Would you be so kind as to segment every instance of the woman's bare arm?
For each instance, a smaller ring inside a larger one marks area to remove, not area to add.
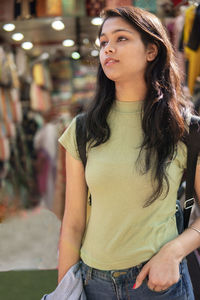
[[[65,210],[61,230],[59,246],[59,253],[58,276],[58,282],[60,282],[63,277],[68,270],[71,266],[78,262],[80,255],[80,249],[86,223],[87,192],[87,186],[85,180],[84,168],[82,162],[75,159],[66,151],[66,197]]]
[[[190,227],[184,231],[175,241],[176,242],[177,241],[178,242],[177,246],[179,249],[180,250],[176,253],[179,253],[181,259],[186,256],[191,252],[200,246],[200,234],[192,229],[191,230]],[[195,189],[197,197],[197,201],[198,201],[200,205],[200,164],[198,164],[196,169],[195,182]],[[193,223],[191,226],[197,228],[200,232],[200,218],[197,218]]]

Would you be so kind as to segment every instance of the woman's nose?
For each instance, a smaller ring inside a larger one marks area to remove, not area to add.
[[[108,45],[105,47],[105,52],[106,54],[110,53],[114,53],[115,52],[115,48],[110,44],[106,44]]]

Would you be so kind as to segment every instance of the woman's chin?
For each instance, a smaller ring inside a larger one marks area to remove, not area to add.
[[[107,78],[113,81],[119,81],[120,80],[120,76],[117,76],[117,74],[105,74]]]

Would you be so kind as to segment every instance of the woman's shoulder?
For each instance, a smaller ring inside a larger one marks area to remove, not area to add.
[[[78,114],[77,116],[72,119],[69,125],[61,136],[58,141],[74,158],[80,160],[80,158],[77,143],[77,133],[79,136],[80,130],[82,130],[81,125],[82,124],[77,121],[80,121],[79,116]],[[79,133],[77,130],[77,123],[79,127]]]

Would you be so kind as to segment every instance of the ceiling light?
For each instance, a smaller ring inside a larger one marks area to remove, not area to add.
[[[74,45],[75,44],[73,40],[69,39],[67,39],[63,41],[63,46],[68,47],[70,47]]]
[[[49,59],[50,56],[48,52],[45,52],[40,55],[40,59],[44,60]]]
[[[3,24],[3,28],[4,30],[9,32],[14,30],[15,29],[15,25],[11,23],[9,23],[4,25]]]
[[[59,31],[64,29],[65,28],[65,24],[61,21],[60,20],[57,20],[53,21],[51,25],[53,29]]]
[[[97,50],[93,50],[92,49],[91,54],[93,57],[97,57],[99,55],[99,51]]]
[[[77,52],[73,52],[71,56],[72,56],[72,58],[76,60],[80,58],[80,54]]]
[[[89,44],[89,39],[88,38],[84,38],[83,41],[83,42],[85,45]]]
[[[33,44],[30,42],[26,42],[22,43],[21,47],[26,50],[29,50],[33,48]]]
[[[95,42],[96,46],[100,47],[100,43],[99,38],[96,38]]]
[[[99,17],[96,17],[92,19],[91,22],[93,25],[101,25],[103,23],[103,19]]]
[[[12,39],[16,41],[21,41],[24,37],[25,36],[21,33],[15,33],[12,35]]]

